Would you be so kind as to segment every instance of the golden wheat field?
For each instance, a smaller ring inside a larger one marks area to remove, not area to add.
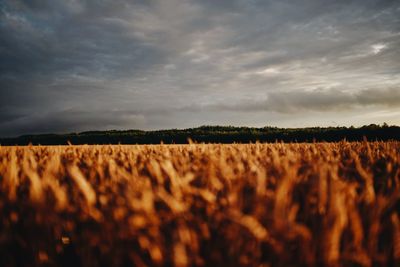
[[[137,145],[0,147],[0,266],[272,266],[400,266],[400,142],[341,142],[337,143],[291,144],[241,144]]]

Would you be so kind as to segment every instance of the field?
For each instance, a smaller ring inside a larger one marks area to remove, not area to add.
[[[111,146],[48,146],[0,147],[0,266],[269,266],[400,266],[400,142],[349,142],[302,144],[292,143],[219,145],[215,144]]]

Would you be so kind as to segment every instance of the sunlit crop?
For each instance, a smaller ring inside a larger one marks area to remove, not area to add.
[[[400,142],[341,142],[306,144],[248,144],[216,145],[209,144],[126,146],[50,146],[0,147],[0,266],[255,266],[400,266]]]

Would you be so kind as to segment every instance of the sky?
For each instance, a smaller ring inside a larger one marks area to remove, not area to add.
[[[37,133],[64,133],[91,130],[124,129],[156,129],[185,128],[210,125],[301,127],[316,126],[358,126],[370,123],[400,125],[400,1],[344,0],[298,0],[294,1],[282,0],[137,0],[0,0],[0,136],[13,136]]]

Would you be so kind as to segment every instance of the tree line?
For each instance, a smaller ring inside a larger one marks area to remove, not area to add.
[[[78,133],[60,134],[25,135],[12,138],[0,138],[0,145],[55,145],[78,144],[158,144],[162,143],[167,144],[184,144],[189,142],[206,143],[236,143],[263,142],[322,142],[320,141],[332,142],[344,140],[351,141],[360,141],[366,139],[372,141],[400,140],[400,126],[390,126],[385,123],[382,125],[372,124],[359,127],[325,127],[291,128],[265,127],[258,128],[252,127],[216,126],[203,126],[195,128],[183,129],[158,130],[154,131],[130,130],[90,131]]]

